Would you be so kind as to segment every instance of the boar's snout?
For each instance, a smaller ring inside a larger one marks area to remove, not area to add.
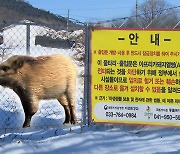
[[[0,71],[6,72],[11,68],[9,66],[0,66]]]
[[[0,66],[0,77],[7,75],[10,69],[10,67],[9,66],[1,65]]]

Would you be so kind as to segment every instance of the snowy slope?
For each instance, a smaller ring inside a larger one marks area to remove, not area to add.
[[[96,153],[103,154],[119,154],[123,153],[132,154],[149,154],[180,153],[180,128],[170,128],[143,126],[127,126],[121,125],[111,126],[113,125],[105,126],[87,126],[81,127],[81,125],[73,126],[63,126],[62,123],[64,119],[64,112],[61,106],[54,100],[49,103],[46,101],[42,101],[38,113],[32,118],[32,126],[59,125],[58,127],[52,128],[42,128],[40,127],[36,128],[32,127],[28,129],[21,129],[24,118],[24,114],[18,97],[12,90],[0,87],[0,136],[0,153],[7,154],[36,154],[34,153],[43,154],[61,154],[92,154]],[[6,47],[10,46],[11,48],[7,50],[7,56],[3,60],[14,54],[25,54],[26,52],[24,39],[25,41],[24,27],[13,27],[4,31],[5,43]],[[34,45],[34,38],[37,32],[44,35],[44,29],[41,27],[34,27],[32,31],[31,48],[30,47],[31,55],[36,56],[55,53],[61,53],[72,57],[75,51],[73,50],[53,49]],[[81,79],[78,82],[77,106],[78,119],[81,119],[81,113],[83,93],[83,83]],[[83,71],[83,67],[79,67],[79,73]],[[4,128],[13,128],[18,127],[17,129],[1,129]],[[16,38],[13,37],[15,33]]]

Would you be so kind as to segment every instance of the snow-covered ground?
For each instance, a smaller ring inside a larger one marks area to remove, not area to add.
[[[48,154],[97,154],[95,153],[104,154],[125,154],[123,153],[132,154],[163,154],[167,153],[172,154],[180,154],[180,129],[176,128],[165,128],[136,126],[121,126],[113,128],[109,126],[89,126],[91,127],[86,126],[82,130],[80,126],[75,126],[70,129],[60,126],[59,128],[49,129],[42,129],[14,131],[10,133],[2,134],[0,136],[0,153],[6,154],[43,154],[41,153]]]
[[[81,126],[81,124],[74,126],[61,125],[64,119],[64,112],[61,106],[54,100],[49,102],[45,101],[42,101],[38,113],[33,117],[31,125],[32,127],[28,129],[22,129],[21,127],[24,119],[24,115],[18,96],[11,90],[0,87],[0,153],[5,154],[36,154],[34,153],[43,154],[61,154],[92,154],[96,153],[103,154],[119,154],[123,153],[134,154],[149,154],[180,153],[180,129],[178,128],[139,126],[115,125],[117,126],[109,125],[101,125]],[[19,25],[19,26],[4,30],[5,49],[7,46],[7,55],[2,58],[3,60],[14,54],[26,54],[25,47],[25,28]],[[31,55],[36,56],[55,53],[61,53],[72,57],[74,51],[68,50],[49,48],[34,45],[34,39],[37,31],[37,35],[44,34],[43,29],[35,26],[31,32],[31,47],[30,49]],[[80,122],[81,118],[83,91],[83,79],[78,80],[77,96],[77,110],[79,122]],[[46,125],[57,125],[54,128],[44,127]],[[83,71],[83,67],[79,67],[79,73]],[[12,128],[18,128],[16,129],[10,129]]]

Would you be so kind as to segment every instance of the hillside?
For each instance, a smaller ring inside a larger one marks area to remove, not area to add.
[[[29,20],[39,24],[58,25],[60,25],[58,30],[67,28],[66,27],[66,25],[67,21],[66,18],[63,17],[58,15],[58,16],[53,14],[48,11],[43,10],[41,9],[35,8],[31,5],[23,0],[0,0],[0,29],[9,25],[13,23],[16,23],[23,20]],[[78,25],[70,21],[69,24],[70,29],[76,29],[81,25]]]

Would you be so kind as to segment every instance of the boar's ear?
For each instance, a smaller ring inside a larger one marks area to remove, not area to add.
[[[11,66],[12,66],[13,69],[17,69],[21,68],[24,64],[24,60],[21,58],[17,58],[17,59],[13,61]]]

